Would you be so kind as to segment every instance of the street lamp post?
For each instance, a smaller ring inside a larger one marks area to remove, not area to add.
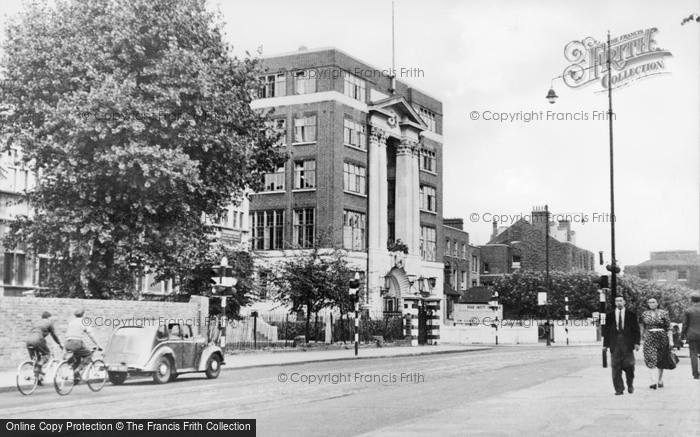
[[[611,255],[611,264],[606,267],[611,273],[611,278],[610,285],[612,299],[616,295],[617,289],[617,273],[621,272],[617,264],[615,238],[615,212],[614,189],[614,170],[613,125],[612,95],[611,50],[611,44],[610,33],[608,30],[607,39],[606,61],[607,75],[608,114],[609,128],[609,155],[610,177],[610,210],[611,214],[610,221]],[[553,105],[558,97],[552,86],[548,92],[546,98]],[[563,76],[557,76],[558,79]],[[597,68],[597,65],[592,66]]]
[[[489,307],[493,310],[495,315],[494,319],[494,323],[492,325],[495,329],[495,344],[497,345],[499,344],[498,339],[498,324],[499,320],[498,315],[498,310],[499,306],[498,299],[498,291],[493,291],[491,298],[489,302]]]

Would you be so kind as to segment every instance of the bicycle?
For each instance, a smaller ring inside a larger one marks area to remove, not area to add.
[[[83,359],[76,370],[73,369],[73,363],[77,359],[70,351],[65,359],[58,365],[54,378],[54,386],[57,393],[64,396],[69,394],[73,389],[73,387],[81,381],[85,381],[90,389],[94,392],[100,391],[104,386],[108,378],[107,368],[103,360],[99,358],[95,359],[94,355],[96,351],[103,351],[93,346],[90,356]],[[84,362],[86,358],[90,361],[88,363]]]
[[[19,392],[23,395],[30,395],[35,391],[38,385],[42,385],[44,375],[49,379],[51,374],[55,372],[58,366],[58,360],[51,354],[46,362],[42,364],[39,353],[34,347],[29,347],[30,359],[23,362],[18,366],[16,378],[16,385]]]

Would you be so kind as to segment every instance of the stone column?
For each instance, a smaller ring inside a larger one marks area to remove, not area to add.
[[[369,166],[368,170],[369,182],[369,215],[368,219],[369,249],[382,249],[386,250],[387,228],[387,192],[386,141],[387,135],[384,131],[375,127],[371,127],[369,146]]]
[[[413,156],[412,161],[412,178],[413,200],[413,207],[412,211],[413,215],[413,223],[412,227],[414,246],[414,253],[420,256],[419,250],[420,246],[420,191],[419,168],[419,144],[415,141],[412,145]]]
[[[408,246],[410,254],[418,256],[419,234],[416,234],[416,229],[420,225],[416,223],[416,217],[418,213],[417,161],[415,161],[415,151],[417,143],[404,138],[397,149],[396,166],[396,177],[395,224],[396,238],[401,240]]]

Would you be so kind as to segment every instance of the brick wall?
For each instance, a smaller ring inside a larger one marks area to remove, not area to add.
[[[41,319],[41,315],[45,310],[52,313],[59,340],[64,343],[67,323],[74,318],[73,312],[79,308],[85,308],[85,320],[90,320],[90,326],[94,329],[98,341],[104,348],[114,328],[130,319],[153,320],[155,324],[166,323],[165,319],[182,319],[191,324],[194,332],[206,333],[206,322],[208,315],[208,298],[193,295],[189,303],[83,299],[45,298],[25,297],[0,297],[0,368],[12,368],[28,357],[24,343],[33,325]],[[55,344],[51,338],[46,341],[56,353]]]

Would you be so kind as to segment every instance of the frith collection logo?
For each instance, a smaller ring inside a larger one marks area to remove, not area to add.
[[[672,56],[669,51],[658,47],[655,38],[658,28],[648,28],[610,39],[611,82],[613,87],[625,86],[636,80],[654,75],[666,73],[665,57]],[[608,89],[607,60],[607,41],[601,42],[597,41],[591,37],[578,41],[573,41],[566,45],[564,52],[566,60],[572,63],[564,69],[563,79],[567,86],[574,88],[580,88],[599,81],[603,89]]]

